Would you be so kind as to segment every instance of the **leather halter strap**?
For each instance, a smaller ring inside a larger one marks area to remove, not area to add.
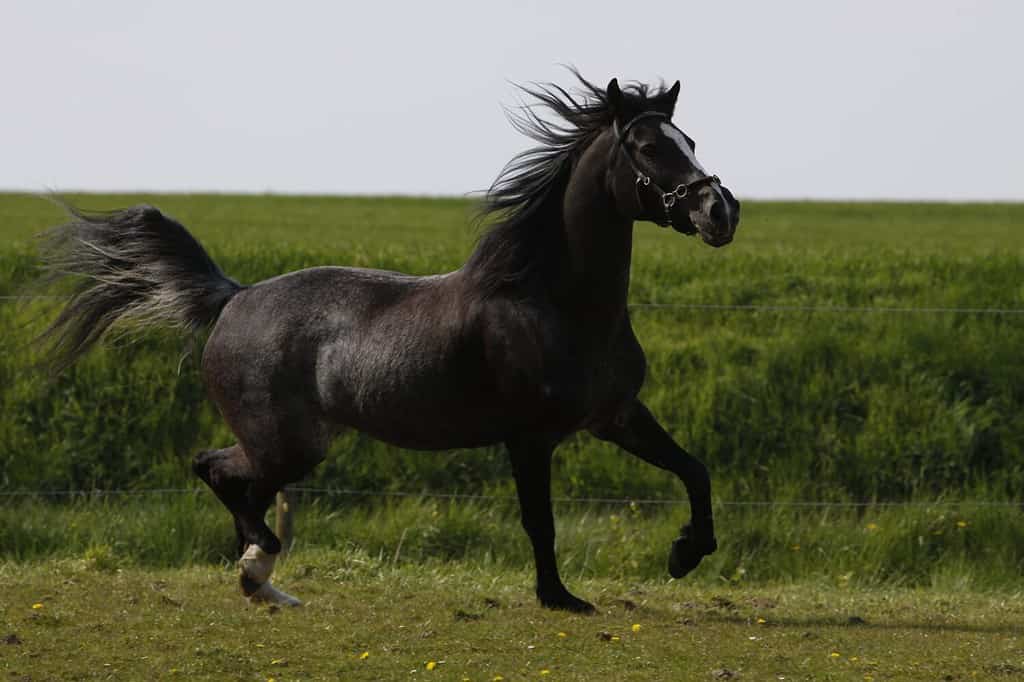
[[[687,198],[691,191],[704,185],[713,183],[721,184],[717,175],[708,175],[689,183],[681,183],[673,190],[667,192],[656,183],[640,169],[625,143],[628,132],[639,122],[648,119],[659,119],[670,124],[670,117],[662,112],[652,111],[646,111],[635,116],[623,126],[620,131],[617,121],[613,121],[613,131],[616,136],[616,145],[621,148],[636,177],[634,186],[639,207],[642,211],[644,207],[639,195],[640,185],[646,187],[650,186],[660,195],[665,213],[666,223],[658,223],[665,227],[672,226],[671,210],[679,200]]]

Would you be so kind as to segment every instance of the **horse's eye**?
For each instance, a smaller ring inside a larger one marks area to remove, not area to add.
[[[648,142],[640,145],[639,150],[640,153],[646,156],[651,157],[655,155],[657,149],[656,144]]]

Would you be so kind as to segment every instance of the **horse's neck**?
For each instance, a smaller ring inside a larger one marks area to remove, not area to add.
[[[609,135],[602,135],[583,153],[568,182],[562,204],[562,228],[565,242],[564,257],[556,290],[567,306],[588,316],[609,321],[622,319],[625,313],[629,282],[633,227],[632,220],[620,215],[607,185],[606,165],[609,154]]]

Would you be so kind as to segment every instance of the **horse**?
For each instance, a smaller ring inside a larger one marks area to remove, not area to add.
[[[233,446],[197,453],[191,466],[233,516],[238,543],[241,592],[249,601],[296,605],[302,602],[271,584],[271,575],[282,546],[263,518],[277,491],[307,475],[324,457],[331,439],[349,428],[402,448],[431,451],[505,444],[510,458],[523,526],[534,551],[537,597],[542,607],[587,613],[595,606],[569,592],[558,573],[550,486],[552,454],[559,443],[582,429],[680,478],[688,492],[690,519],[670,546],[668,570],[680,579],[716,549],[709,473],[703,464],[674,441],[638,397],[646,372],[645,355],[632,327],[627,305],[634,223],[647,220],[721,248],[734,238],[741,206],[731,192],[696,160],[694,141],[671,122],[681,85],[609,82],[603,90],[572,69],[578,83],[572,91],[551,83],[520,86],[533,103],[508,116],[514,127],[537,144],[509,161],[484,195],[479,209],[486,226],[464,266],[450,273],[427,276],[336,266],[306,268],[243,287],[224,273],[183,225],[148,204],[99,214],[68,207],[70,221],[49,231],[39,251],[49,280],[73,278],[73,295],[42,335],[50,340],[48,356],[57,372],[73,363],[113,326],[164,324],[206,334],[200,370],[207,392],[238,441]]]

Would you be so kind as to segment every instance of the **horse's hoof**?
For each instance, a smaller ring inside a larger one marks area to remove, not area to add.
[[[709,555],[717,549],[717,544],[713,537],[709,542],[700,542],[692,536],[689,526],[683,528],[681,535],[672,543],[668,563],[669,572],[672,577],[678,579],[684,577],[698,566],[704,556]]]
[[[596,613],[595,607],[587,601],[578,598],[563,588],[563,590],[555,594],[547,595],[537,594],[543,608],[568,611],[573,613],[590,614]]]
[[[269,581],[264,583],[257,589],[246,597],[251,604],[260,604],[264,603],[273,605],[295,607],[302,606],[301,600],[287,593],[277,589]]]

